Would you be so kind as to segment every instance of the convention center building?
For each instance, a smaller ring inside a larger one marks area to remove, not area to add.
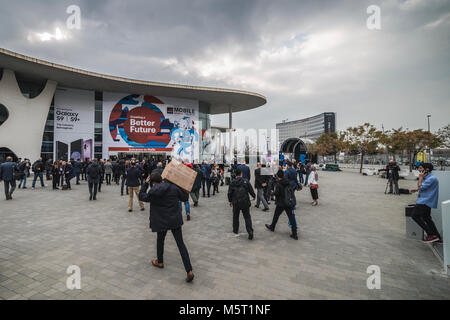
[[[169,155],[192,161],[202,161],[202,138],[205,131],[211,127],[210,115],[229,114],[229,128],[232,128],[232,117],[234,113],[259,107],[266,103],[266,98],[260,94],[239,90],[193,86],[129,79],[77,69],[29,57],[0,48],[0,163],[9,155],[15,158],[27,158],[33,161],[40,157],[47,159],[75,159],[100,158],[161,155]]]

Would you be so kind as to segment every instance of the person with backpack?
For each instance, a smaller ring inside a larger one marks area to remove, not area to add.
[[[318,202],[317,203],[318,197],[318,187],[319,189],[318,182],[318,174],[315,166],[311,166],[311,172],[309,176],[308,183],[313,201],[312,204],[312,206],[317,206]]]
[[[36,189],[35,188],[36,181],[38,177],[40,178],[41,186],[41,187],[45,187],[43,177],[43,173],[45,169],[45,166],[42,160],[42,158],[39,158],[39,159],[35,161],[32,167],[32,171],[34,172],[34,178],[32,184],[32,189]]]
[[[235,171],[236,177],[230,184],[228,191],[228,196],[229,204],[233,209],[233,233],[237,235],[239,234],[239,215],[241,210],[245,221],[246,229],[248,233],[248,239],[251,240],[254,238],[254,232],[252,226],[252,222],[250,212],[251,203],[249,197],[249,193],[255,201],[256,195],[249,181],[243,178],[241,170],[237,168]]]
[[[182,230],[183,220],[179,203],[188,201],[189,195],[174,184],[168,181],[163,181],[159,172],[154,172],[146,180],[142,186],[139,193],[139,201],[150,202],[150,227],[152,231],[157,233],[157,258],[151,261],[152,265],[158,268],[164,268],[163,253],[164,255],[164,243],[167,231],[171,231],[175,240],[181,256],[186,273],[186,282],[192,282],[194,275],[192,271],[192,267],[188,251],[184,243],[182,235]],[[153,185],[147,193],[150,181]]]
[[[87,167],[86,171],[88,183],[89,192],[90,196],[89,200],[97,200],[96,195],[97,197],[98,185],[100,180],[101,170],[98,164],[98,163],[97,159],[94,159],[91,164]]]
[[[29,160],[25,158],[24,161],[20,162],[19,167],[18,165],[19,171],[23,173],[22,179],[20,180],[18,188],[20,189],[21,188],[25,189],[27,188],[26,186],[27,178],[29,174],[29,170],[31,166]],[[23,187],[22,185],[23,183]]]
[[[12,195],[16,187],[16,180],[15,173],[19,171],[18,167],[16,163],[12,161],[12,157],[8,156],[6,159],[6,162],[1,164],[0,167],[0,183],[3,179],[4,185],[4,190],[6,198],[6,200],[12,200]]]
[[[291,233],[290,237],[298,241],[297,230],[297,226],[296,222],[292,213],[292,209],[296,203],[295,192],[291,184],[285,177],[285,175],[282,169],[279,169],[276,175],[277,181],[275,188],[274,194],[276,198],[275,202],[276,206],[272,222],[270,225],[268,224],[265,225],[267,229],[273,232],[275,231],[275,228],[280,215],[285,211],[287,215],[290,222],[291,228]]]
[[[306,174],[306,171],[305,166],[302,161],[299,161],[298,164],[297,170],[299,178],[299,183],[302,184],[304,183],[304,176],[302,175]]]

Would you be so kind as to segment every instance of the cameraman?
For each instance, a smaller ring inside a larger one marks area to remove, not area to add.
[[[389,186],[389,194],[393,194],[393,184],[395,187],[395,194],[398,195],[399,193],[399,189],[398,184],[400,167],[397,165],[395,161],[391,160],[390,160],[388,165],[387,165],[385,169],[378,170],[381,171],[386,171],[386,176],[389,181],[388,180]]]
[[[431,243],[436,241],[440,241],[441,237],[431,217],[431,208],[437,208],[439,193],[439,182],[436,176],[432,175],[433,165],[430,163],[421,163],[419,166],[419,173],[418,188],[411,190],[412,193],[418,191],[419,193],[412,216],[413,220],[428,234],[424,241],[426,243]]]

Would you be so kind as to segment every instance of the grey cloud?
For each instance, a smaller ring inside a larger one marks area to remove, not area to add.
[[[442,0],[376,1],[299,1],[237,0],[149,1],[27,1],[13,2],[0,0],[1,13],[0,43],[1,47],[51,61],[89,70],[133,78],[252,90],[267,96],[269,102],[261,108],[235,115],[234,124],[240,127],[274,127],[276,122],[286,118],[293,119],[310,116],[325,111],[337,111],[339,129],[367,121],[386,128],[403,126],[411,128],[424,127],[426,113],[431,112],[435,127],[447,124],[450,118],[449,74],[450,2]],[[82,10],[83,27],[81,31],[73,31],[71,41],[29,43],[26,38],[28,32],[52,31],[57,25],[64,24],[67,17],[65,10],[69,4],[78,4]],[[366,7],[374,3],[381,7],[382,30],[370,32],[366,27]],[[213,123],[225,125],[228,116],[213,116]]]

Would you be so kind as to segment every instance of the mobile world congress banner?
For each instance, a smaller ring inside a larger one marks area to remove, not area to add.
[[[70,159],[78,160],[80,158],[84,160],[93,157],[94,126],[95,104],[95,96],[94,91],[72,89],[58,88],[55,93],[54,108],[54,159],[61,159],[66,161]]]
[[[103,97],[103,158],[109,158],[109,154],[116,154],[120,152],[162,152],[167,153],[176,158],[186,159],[190,161],[199,160],[199,113],[198,101],[165,97],[158,97],[147,95],[112,93],[104,92]]]

